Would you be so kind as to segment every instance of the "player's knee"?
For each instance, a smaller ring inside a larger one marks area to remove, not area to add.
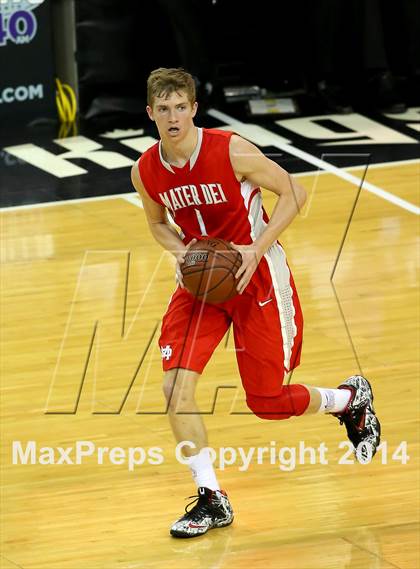
[[[186,378],[179,374],[166,372],[162,388],[168,406],[168,410],[170,413],[177,412],[186,412],[190,410],[194,403],[194,392],[190,383],[186,379]]]
[[[192,413],[195,409],[195,401],[194,397],[183,394],[178,392],[175,390],[167,401],[168,405],[168,413],[172,414]]]
[[[181,390],[176,388],[176,383],[169,381],[163,383],[163,390],[164,394],[168,407],[168,411],[172,412],[181,407],[186,405],[186,398],[182,396]]]
[[[262,397],[248,394],[246,399],[247,405],[254,415],[262,419],[269,420],[281,420],[289,418],[291,415],[283,406],[280,396],[276,397]]]
[[[169,402],[171,398],[173,392],[174,386],[174,382],[165,378],[162,385],[162,388],[166,401]]]
[[[171,369],[165,373],[163,381],[162,388],[166,401],[169,402],[173,399],[176,388],[179,392],[180,383],[182,382],[182,377],[181,377],[178,369]]]
[[[292,416],[298,416],[304,413],[308,406],[310,398],[308,390],[302,385],[295,384],[290,386],[284,386],[280,394],[276,396],[268,397],[264,397],[251,394],[247,394],[247,404],[253,413],[260,418],[268,420],[281,420],[290,418]]]

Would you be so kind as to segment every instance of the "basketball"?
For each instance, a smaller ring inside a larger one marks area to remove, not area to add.
[[[220,303],[228,300],[237,295],[235,275],[242,262],[241,254],[226,241],[216,238],[206,238],[198,241],[190,247],[181,266],[184,285],[191,294],[203,301],[210,303]]]

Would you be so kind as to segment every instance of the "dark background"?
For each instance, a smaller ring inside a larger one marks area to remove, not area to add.
[[[138,158],[138,152],[102,135],[109,130],[142,128],[145,136],[158,137],[156,129],[145,113],[147,75],[157,67],[182,66],[194,75],[198,90],[199,111],[196,121],[197,126],[220,127],[224,122],[204,112],[211,106],[237,119],[255,123],[291,140],[293,144],[315,156],[322,157],[329,149],[323,141],[296,134],[275,122],[276,116],[249,116],[247,101],[235,103],[226,101],[223,91],[225,86],[258,85],[279,96],[292,93],[301,116],[325,116],[328,128],[341,132],[347,131],[332,115],[354,111],[411,138],[408,142],[368,143],[350,138],[336,156],[328,155],[328,161],[339,167],[417,158],[416,132],[406,124],[412,119],[402,114],[409,106],[420,106],[420,64],[419,1],[402,0],[397,4],[383,0],[318,0],[313,2],[260,0],[247,8],[237,0],[123,0],[47,0],[33,11],[38,19],[38,36],[29,44],[0,46],[0,90],[14,81],[20,85],[45,83],[46,100],[0,105],[0,207],[75,199],[133,191],[126,168],[108,170],[83,157],[70,160],[88,171],[83,175],[61,179],[9,153],[10,147],[31,143],[57,156],[65,151],[55,140],[79,134],[96,142],[106,150],[120,153],[133,161]],[[79,112],[76,124],[59,125],[56,109],[54,76],[70,84],[79,95]],[[292,173],[313,169],[310,164],[276,148],[264,147],[264,151]]]
[[[47,0],[33,11],[39,21],[36,39],[26,45],[16,45],[10,42],[0,48],[0,87],[44,83],[44,99],[0,105],[0,120],[12,116],[15,121],[56,117],[54,76],[63,77],[56,53],[63,48],[66,26],[75,34],[75,48],[67,53],[68,63],[75,68],[75,91],[79,92],[80,119],[90,121],[111,116],[137,117],[144,114],[146,77],[156,67],[182,66],[194,75],[202,110],[207,104],[222,107],[226,103],[222,89],[227,86],[258,85],[274,96],[294,95],[302,113],[347,113],[353,110],[399,113],[420,102],[420,2],[416,0],[401,0],[397,3],[388,0],[322,0],[312,1],[258,0],[246,7],[240,0],[152,0],[148,2],[133,0],[74,0],[75,25],[56,15],[52,26],[51,11],[64,3],[73,6],[72,0]]]
[[[135,113],[140,99],[140,108],[144,108],[146,79],[150,71],[157,67],[183,66],[195,76],[201,103],[223,104],[223,87],[229,85],[259,85],[274,93],[293,93],[300,98],[300,106],[310,112],[351,112],[352,107],[377,109],[386,112],[401,112],[420,98],[420,2],[413,0],[401,0],[397,3],[385,0],[318,0],[313,2],[260,0],[245,7],[243,2],[234,0],[157,0],[145,3],[128,0],[122,3],[115,0],[78,0],[76,4],[77,54],[80,94],[80,110],[88,119],[103,113],[122,112]]]
[[[16,44],[9,39],[5,45],[0,46],[0,91],[8,87],[12,87],[43,84],[43,99],[34,98],[33,100],[15,101],[8,103],[4,102],[0,104],[0,121],[12,116],[24,121],[39,116],[56,117],[55,104],[54,63],[50,0],[46,0],[32,11],[37,21],[38,27],[36,34],[32,41],[26,44]]]

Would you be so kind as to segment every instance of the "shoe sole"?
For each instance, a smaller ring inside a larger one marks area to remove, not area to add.
[[[378,444],[373,448],[372,446],[372,451],[371,460],[375,455],[378,447],[380,443],[382,433],[381,432],[381,424],[376,414],[373,403],[374,399],[373,389],[368,379],[363,376],[361,376],[366,382],[370,391],[370,400],[367,404],[365,408],[365,413],[368,408],[375,417],[379,428],[379,433]],[[353,451],[356,458],[357,462],[362,463],[359,459],[357,452],[357,448],[354,444],[349,437],[350,442],[353,446]],[[333,415],[337,416],[336,414]]]
[[[381,431],[381,425],[379,420],[376,414],[373,404],[374,396],[372,387],[368,379],[363,376],[362,377],[364,378],[368,385],[370,390],[371,395],[371,399],[370,403],[368,403],[367,407],[370,407],[371,412],[372,412],[376,419],[378,423],[380,431]],[[380,432],[378,443],[373,451],[371,458],[372,459],[375,455],[377,451],[377,447],[379,446],[382,432],[381,434]],[[359,463],[361,462],[358,457],[357,454],[357,450],[355,447],[354,451],[355,457],[356,455],[356,459]]]
[[[175,531],[177,530],[170,530],[170,535],[173,537],[186,539],[199,537],[204,535],[210,530],[219,528],[226,527],[232,524],[233,520],[233,517],[230,522],[211,526],[204,532],[195,534],[191,534]]]

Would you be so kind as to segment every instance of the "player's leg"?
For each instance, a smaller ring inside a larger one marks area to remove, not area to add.
[[[314,414],[321,413],[338,415],[343,414],[354,399],[354,395],[355,391],[365,390],[364,399],[367,400],[370,396],[373,401],[373,395],[368,393],[371,388],[366,379],[361,376],[353,376],[345,381],[337,388],[329,388],[317,387],[305,384],[289,384],[291,377],[291,372],[286,374],[282,388],[281,397],[288,397],[292,411],[291,415],[294,415],[293,408],[296,410],[301,406],[296,404],[297,393],[300,393],[294,388],[305,388],[308,393],[307,397],[302,396],[307,402],[307,406],[303,405],[304,411],[296,414]]]
[[[191,370],[179,368],[175,368],[168,371],[164,374],[163,390],[167,404],[168,415],[172,430],[177,443],[185,441],[190,441],[194,446],[186,446],[182,449],[183,455],[189,457],[196,454],[207,445],[207,432],[195,399],[195,393],[200,374]]]
[[[303,384],[309,393],[309,400],[308,407],[305,409],[304,414],[326,413],[331,413],[343,411],[349,402],[351,395],[350,389],[333,389],[316,387],[305,384]],[[287,378],[290,374],[286,375],[285,383],[288,383]]]
[[[163,388],[168,405],[168,415],[175,438],[178,443],[189,441],[196,447],[183,446],[183,455],[190,457],[189,468],[198,487],[197,503],[172,525],[170,532],[174,537],[194,537],[202,534],[213,528],[229,525],[233,520],[233,512],[226,494],[219,486],[207,446],[207,433],[195,399],[195,391],[201,373],[230,324],[230,319],[221,308],[196,301],[186,290],[178,289],[171,299],[162,323],[162,330],[159,342],[161,349],[165,374]]]
[[[247,406],[258,416],[269,419],[284,419],[294,415],[301,415],[316,405],[317,393],[313,393],[313,401],[311,401],[311,391],[302,385],[284,383],[285,374],[299,365],[303,333],[303,319],[298,297],[283,251],[280,246],[275,252],[277,259],[268,261],[264,257],[259,264],[257,277],[243,294],[236,298],[232,313],[233,327],[238,365],[243,385],[247,395]]]
[[[190,468],[197,487],[204,486],[214,490],[220,489],[209,454],[207,450],[208,444],[207,431],[195,399],[195,393],[200,374],[191,370],[176,368],[166,372],[164,376],[163,390],[167,403],[168,416],[174,436],[178,444],[182,443],[181,453],[190,459]],[[182,444],[186,442],[191,444]]]
[[[373,390],[368,380],[359,374],[348,378],[339,385],[338,389],[334,389],[306,386],[311,394],[311,399],[314,403],[308,412],[314,412],[331,414],[338,418],[341,424],[345,425],[348,437],[354,447],[357,459],[362,462],[370,460],[375,453],[380,443],[381,427],[373,406]]]
[[[345,423],[349,437],[356,449],[361,441],[371,445],[370,451],[374,454],[380,441],[380,425],[373,408],[373,394],[368,381],[360,376],[353,376],[341,384],[338,389],[328,389],[288,383],[284,378],[287,372],[296,368],[299,363],[302,342],[303,320],[296,291],[290,275],[290,286],[282,289],[273,287],[270,298],[258,296],[258,290],[243,294],[233,315],[235,343],[237,347],[237,359],[249,407],[259,418],[279,420],[308,413],[320,412],[333,414]]]
[[[185,445],[182,451],[185,456],[190,458],[189,466],[194,480],[198,488],[197,502],[194,506],[172,525],[170,532],[174,537],[196,537],[215,527],[223,527],[231,524],[233,520],[233,511],[226,493],[220,488],[208,450],[207,432],[195,399],[195,392],[200,374],[191,370],[176,368],[165,372],[163,388],[168,407],[168,414],[173,433],[178,443],[188,441],[192,443],[193,447]]]

